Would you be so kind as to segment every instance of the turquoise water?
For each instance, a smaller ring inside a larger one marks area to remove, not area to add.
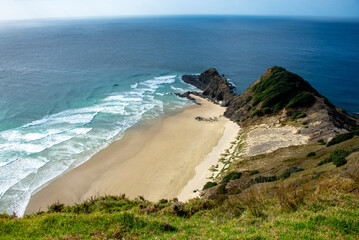
[[[180,81],[181,75],[199,73],[210,67],[215,67],[235,84],[238,92],[242,92],[270,66],[280,65],[302,76],[331,101],[349,112],[359,112],[358,90],[359,86],[359,21],[345,21],[272,18],[227,17],[174,17],[167,18],[102,19],[4,22],[0,23],[0,211],[23,213],[31,195],[36,189],[65,171],[84,162],[97,152],[122,136],[125,130],[142,120],[153,119],[192,103],[167,93],[183,92],[194,88]]]

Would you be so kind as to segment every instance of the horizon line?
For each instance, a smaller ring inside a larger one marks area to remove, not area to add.
[[[83,16],[61,17],[48,17],[30,18],[8,19],[1,19],[0,17],[0,22],[4,23],[5,22],[10,22],[33,21],[38,21],[45,20],[43,21],[58,20],[76,20],[97,19],[124,19],[147,18],[159,18],[182,17],[253,17],[276,18],[302,19],[325,20],[359,20],[359,17],[349,16],[348,17],[342,16],[324,16],[302,15],[287,15],[253,14],[137,14],[132,15],[103,15]]]

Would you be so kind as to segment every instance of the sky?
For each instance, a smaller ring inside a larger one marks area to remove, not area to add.
[[[0,20],[32,19],[41,18],[93,17],[110,16],[136,16],[159,15],[198,15],[202,14],[209,15],[213,14],[224,15],[253,15],[276,16],[294,16],[317,17],[352,18],[359,18],[359,0],[0,0]]]

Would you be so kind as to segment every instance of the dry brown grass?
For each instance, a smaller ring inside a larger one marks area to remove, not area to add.
[[[291,210],[297,210],[297,209],[300,205],[304,203],[305,196],[307,192],[306,189],[306,185],[298,187],[296,186],[291,185],[279,184],[277,188],[275,190],[275,195],[279,205],[281,209],[286,211]]]
[[[347,168],[349,168],[347,172],[348,177],[353,180],[353,185],[351,190],[349,191],[352,192],[359,192],[359,159],[354,159],[354,162]],[[359,154],[355,153],[353,155],[348,158],[357,158],[357,154],[358,156]]]
[[[239,200],[243,205],[253,216],[260,217],[264,215],[265,203],[265,201],[266,192],[259,188],[255,186],[244,191],[238,196]]]

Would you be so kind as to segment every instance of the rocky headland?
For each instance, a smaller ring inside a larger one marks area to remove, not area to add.
[[[222,155],[219,165],[214,166],[210,169],[213,173],[210,181],[205,186],[202,194],[205,198],[216,199],[224,194],[240,193],[254,185],[274,182],[271,186],[277,189],[278,181],[282,181],[297,172],[306,171],[300,175],[315,179],[320,175],[327,172],[327,176],[338,176],[338,169],[327,168],[318,171],[318,167],[330,162],[333,151],[347,151],[347,156],[339,158],[346,164],[347,159],[359,160],[356,150],[359,146],[358,139],[358,119],[349,115],[343,110],[331,104],[327,98],[322,95],[301,77],[281,67],[274,66],[270,68],[241,94],[235,95],[233,86],[213,68],[206,71],[198,76],[184,76],[182,80],[199,88],[204,92],[192,93],[209,99],[214,102],[227,107],[224,116],[237,123],[241,128],[238,138]],[[305,161],[309,156],[315,156],[316,162]],[[302,185],[296,180],[297,187]],[[301,177],[299,181],[308,181]],[[342,150],[341,146],[350,150]]]
[[[182,80],[204,91],[200,93],[188,92],[182,95],[185,97],[193,94],[201,96],[227,107],[224,116],[236,122],[242,127],[264,126],[269,127],[278,127],[290,125],[296,128],[298,133],[308,137],[308,142],[315,142],[321,139],[327,141],[339,134],[351,131],[357,127],[357,121],[354,117],[347,115],[345,111],[332,105],[328,99],[320,94],[306,81],[301,77],[296,74],[292,73],[281,67],[274,66],[270,68],[256,81],[245,90],[242,94],[236,95],[234,92],[234,86],[227,81],[225,77],[221,76],[216,69],[212,68],[204,72],[200,75],[183,75]]]
[[[14,215],[0,214],[1,239],[245,239],[359,239],[359,139],[358,120],[332,104],[299,76],[279,67],[271,67],[242,94],[236,95],[233,86],[213,68],[197,76],[187,75],[182,77],[184,81],[197,87],[202,91],[179,94],[199,104],[188,107],[182,112],[164,119],[147,130],[139,129],[96,155],[93,159],[48,185],[46,191],[36,193],[34,201],[49,200],[48,204],[41,203],[48,211],[40,211],[40,207],[34,207],[29,216],[18,218]],[[94,195],[83,194],[79,189],[91,189],[87,185],[98,186]],[[67,203],[57,197],[75,193]],[[127,194],[116,196],[115,187]],[[81,197],[80,193],[85,197],[75,202],[72,197]],[[139,190],[147,195],[138,197]],[[150,195],[157,193],[157,199]]]

